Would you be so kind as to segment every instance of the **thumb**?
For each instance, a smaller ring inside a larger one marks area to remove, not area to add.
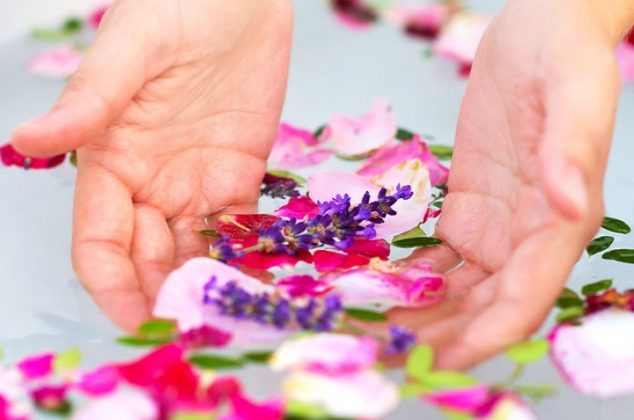
[[[102,133],[111,121],[118,116],[143,85],[147,78],[149,52],[151,48],[147,28],[139,28],[138,7],[134,3],[123,1],[112,6],[105,18],[93,44],[79,69],[69,82],[52,110],[25,123],[14,131],[11,141],[15,148],[23,154],[35,157],[56,155],[71,151],[87,143]]]
[[[601,203],[603,180],[614,126],[614,122],[620,86],[620,78],[613,54],[591,55],[592,62],[585,61],[580,65],[571,68],[562,76],[549,81],[546,95],[544,136],[539,147],[539,158],[541,166],[541,175],[549,199],[554,207],[566,218],[575,220],[590,215],[592,204]]]

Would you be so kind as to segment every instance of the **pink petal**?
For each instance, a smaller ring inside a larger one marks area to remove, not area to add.
[[[443,4],[426,4],[422,5],[392,5],[382,12],[385,19],[395,24],[404,28],[408,34],[425,39],[432,39],[436,37],[440,31],[444,23],[450,15],[450,11],[448,6]]]
[[[144,392],[134,388],[128,388],[90,401],[75,412],[72,418],[74,420],[152,420],[159,418],[159,408],[154,400]]]
[[[320,164],[331,156],[332,152],[328,150],[318,148],[319,144],[319,139],[315,138],[312,132],[289,125],[291,124],[282,123],[278,130],[272,151],[269,158],[269,165],[274,168],[281,169],[293,169]]]
[[[98,29],[104,16],[107,11],[109,7],[109,5],[102,5],[94,10],[90,15],[88,18],[88,22],[93,29]]]
[[[327,293],[331,290],[331,286],[327,283],[316,279],[309,275],[292,275],[284,278],[275,283],[277,289],[286,295],[294,298],[302,296],[321,296]],[[315,254],[315,264],[317,264],[317,257]]]
[[[284,407],[281,399],[275,398],[259,404],[252,401],[241,395],[237,395],[231,399],[232,411],[220,419],[223,420],[282,420],[284,417]]]
[[[356,238],[351,246],[343,250],[345,252],[351,254],[356,254],[372,258],[375,257],[379,258],[383,260],[387,260],[390,254],[391,249],[389,243],[383,239],[373,240],[367,240]]]
[[[389,104],[385,101],[376,101],[370,112],[360,117],[353,117],[342,114],[337,114],[333,115],[329,123],[330,137],[335,152],[343,156],[358,156],[366,154],[381,147],[393,139],[397,131],[396,119]]]
[[[27,169],[49,169],[58,166],[64,162],[66,155],[64,154],[46,158],[29,158],[22,155],[13,148],[10,143],[0,147],[0,160],[4,166],[15,166]]]
[[[381,188],[369,179],[348,171],[338,170],[326,170],[317,172],[308,178],[308,188],[310,197],[315,201],[325,202],[330,200],[338,194],[347,193],[351,198],[353,203],[360,203],[366,191],[369,191],[375,198]]]
[[[426,394],[422,397],[427,401],[443,408],[450,409],[461,412],[474,413],[489,400],[491,393],[488,385],[483,384],[479,384],[472,387],[466,388],[437,391],[430,394]]]
[[[314,216],[319,213],[319,209],[315,202],[309,196],[300,196],[296,197],[292,197],[287,204],[281,207],[274,212],[276,216],[283,217],[294,217],[298,219],[302,219],[307,216]]]
[[[366,28],[376,20],[378,16],[373,8],[365,4],[364,0],[333,0],[332,5],[336,16],[341,23],[351,29],[357,30]]]
[[[111,365],[107,365],[83,374],[80,379],[78,385],[77,383],[78,388],[87,394],[93,396],[99,396],[108,394],[115,390],[119,382],[120,378],[119,372],[117,368]]]
[[[462,66],[469,66],[474,60],[477,48],[483,35],[491,20],[491,16],[469,12],[461,12],[452,16],[441,32],[434,45],[434,54],[445,57],[456,62]]]
[[[624,83],[629,83],[634,81],[634,45],[626,41],[624,41],[617,47],[616,52],[618,62],[621,70],[622,79]]]
[[[73,45],[69,44],[48,50],[35,56],[28,64],[28,69],[29,73],[40,75],[53,78],[65,78],[69,77],[77,71],[83,59],[84,54],[76,49]]]
[[[169,344],[156,349],[147,355],[133,362],[119,365],[117,368],[121,377],[131,384],[142,387],[152,386],[156,378],[172,365],[183,360],[185,354],[183,349],[180,345]]]
[[[314,265],[316,270],[321,273],[334,271],[337,270],[363,266],[367,265],[371,261],[368,257],[356,254],[343,254],[341,253],[323,250],[317,250],[314,255]]]
[[[550,335],[551,349],[551,358],[567,381],[578,391],[586,395],[608,398],[634,393],[634,312],[615,309],[608,309],[583,317],[581,326],[567,325],[558,325]]]
[[[218,220],[215,227],[218,234],[230,237],[228,238],[239,240],[245,239],[262,230],[272,227],[279,219],[278,217],[272,215],[262,214],[240,214],[238,215],[222,215]]]
[[[185,346],[188,350],[211,347],[218,348],[227,346],[230,342],[232,338],[232,334],[222,330],[206,325],[184,332],[179,335],[179,342]]]
[[[68,390],[68,386],[64,385],[50,386],[45,385],[37,388],[31,391],[31,396],[36,405],[45,409],[46,410],[54,410],[59,408],[65,403]]]
[[[51,375],[53,372],[53,361],[56,356],[52,353],[48,353],[40,355],[27,358],[18,363],[17,367],[27,380],[39,379]]]

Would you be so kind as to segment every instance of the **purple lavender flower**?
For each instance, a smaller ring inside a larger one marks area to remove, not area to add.
[[[232,260],[241,256],[241,253],[236,251],[232,245],[229,238],[225,237],[221,237],[211,246],[210,253],[210,257],[217,260],[225,262]]]
[[[410,350],[416,343],[416,338],[414,334],[410,331],[404,328],[396,326],[390,326],[390,340],[385,349],[385,353],[392,354],[404,353]]]

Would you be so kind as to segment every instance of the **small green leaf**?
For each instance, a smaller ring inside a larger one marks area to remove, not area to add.
[[[599,281],[585,285],[582,289],[582,294],[586,296],[594,295],[602,291],[609,289],[613,283],[613,279],[604,279]]]
[[[289,171],[284,170],[280,170],[270,169],[272,170],[267,170],[267,173],[274,176],[284,178],[291,179],[301,185],[305,184],[307,181],[306,179],[300,176]]]
[[[630,226],[625,222],[618,219],[609,217],[605,217],[602,224],[602,228],[615,233],[626,234],[630,234],[631,230]]]
[[[614,238],[610,236],[601,236],[593,239],[586,249],[587,253],[591,256],[600,252],[604,251],[610,247],[614,241]]]
[[[576,292],[568,288],[565,288],[560,295],[556,303],[556,306],[561,309],[573,306],[583,306],[583,301]]]
[[[295,419],[316,420],[320,420],[329,418],[328,413],[324,409],[317,405],[313,404],[295,401],[289,401],[286,405],[286,419]]]
[[[427,237],[426,233],[422,230],[422,224],[420,224],[405,232],[399,234],[394,237],[393,241],[397,241],[407,239],[416,238]]]
[[[533,363],[541,359],[548,353],[549,347],[548,341],[544,339],[534,339],[517,344],[511,347],[506,350],[506,356],[515,363],[522,365]]]
[[[557,314],[556,319],[557,323],[563,323],[569,321],[573,321],[581,317],[584,311],[582,306],[572,306],[566,308],[562,310]]]
[[[610,251],[602,254],[602,258],[608,260],[612,260],[625,263],[634,264],[634,249],[618,249]]]
[[[205,229],[198,232],[200,234],[207,237],[220,237],[220,235],[214,230],[209,229]]]
[[[433,390],[426,387],[419,383],[411,382],[403,384],[400,388],[400,392],[401,398],[406,399],[417,398],[424,394],[428,393]]]
[[[546,397],[553,395],[557,393],[557,388],[552,385],[536,385],[522,384],[514,387],[512,390],[531,399],[535,404]]]
[[[157,346],[171,342],[171,338],[159,338],[141,337],[129,336],[125,336],[117,339],[118,343],[123,345],[137,347],[152,347]]]
[[[77,155],[77,153],[75,150],[70,153],[69,160],[72,166],[74,166],[76,169],[78,165]]]
[[[382,322],[388,320],[387,316],[383,313],[361,308],[346,308],[345,311],[347,315],[351,318],[363,321],[370,322]]]
[[[62,41],[68,40],[70,38],[69,34],[63,31],[56,29],[37,28],[32,31],[31,36],[37,40],[57,42]]]
[[[52,408],[44,406],[40,404],[36,404],[37,409],[45,413],[51,414],[66,418],[71,414],[73,410],[73,406],[71,402],[67,400],[63,400],[60,404],[53,407]]]
[[[443,160],[449,160],[452,158],[453,152],[453,147],[445,145],[438,145],[430,144],[429,147],[430,150],[438,159]]]
[[[155,319],[157,320],[151,320],[144,323],[139,327],[138,331],[141,335],[152,336],[158,336],[162,337],[169,336],[173,335],[176,331],[176,326],[173,321]]]
[[[210,411],[205,413],[197,412],[179,412],[174,415],[170,416],[170,420],[205,420],[214,419],[214,412]]]
[[[237,359],[225,356],[209,354],[195,354],[190,357],[189,361],[201,369],[210,370],[220,370],[235,369],[243,367],[243,362],[241,359]]]
[[[396,139],[403,141],[408,141],[412,140],[415,135],[414,133],[408,130],[403,128],[399,128],[397,131],[396,136],[395,134]]]
[[[250,352],[243,355],[242,359],[251,363],[262,364],[266,364],[271,358],[273,353],[270,351],[263,351],[259,352]]]
[[[317,138],[321,137],[323,133],[327,126],[328,125],[324,124],[316,129],[313,133],[313,135],[316,139]]]
[[[68,35],[72,35],[80,32],[83,28],[83,21],[79,18],[75,17],[71,17],[65,21],[62,27],[62,31]]]
[[[411,248],[430,247],[442,244],[442,240],[432,237],[421,237],[417,238],[413,238],[398,240],[394,240],[392,243],[393,246],[400,248]]]
[[[478,383],[477,379],[458,371],[441,370],[437,371],[428,372],[428,374],[421,378],[421,383],[435,390],[439,390],[463,388],[475,385]]]
[[[53,370],[56,372],[71,369],[78,367],[81,363],[82,358],[82,354],[78,348],[74,348],[67,351],[59,353],[55,357],[53,363]]]
[[[428,345],[419,345],[410,351],[406,364],[405,370],[408,377],[418,380],[419,382],[424,380],[428,375],[432,368],[434,357],[434,352],[432,347]]]

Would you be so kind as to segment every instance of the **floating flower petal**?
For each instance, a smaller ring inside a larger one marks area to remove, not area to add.
[[[74,46],[69,44],[60,46],[49,50],[39,54],[30,61],[28,65],[28,71],[33,74],[54,78],[66,78],[72,76],[79,68],[85,55]]]
[[[269,158],[269,167],[277,169],[292,169],[318,165],[330,157],[332,152],[320,147],[321,140],[316,137],[310,131],[298,128],[286,123],[282,123],[279,128],[275,140],[274,145]]]
[[[4,166],[15,166],[27,169],[50,169],[60,165],[64,162],[66,155],[64,154],[46,158],[33,158],[27,157],[21,154],[14,149],[11,144],[7,144],[0,147],[0,160]]]

